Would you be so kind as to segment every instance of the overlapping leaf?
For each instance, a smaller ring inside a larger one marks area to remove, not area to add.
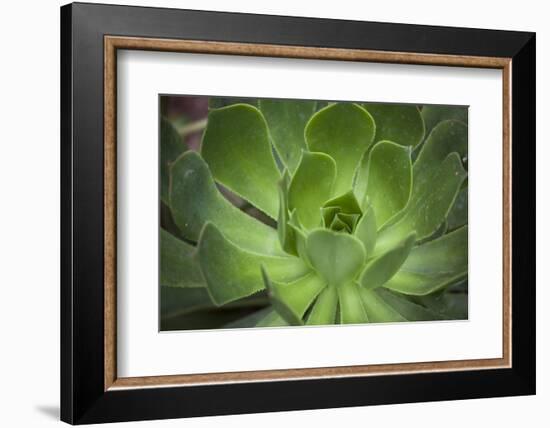
[[[366,259],[365,249],[360,241],[351,235],[340,233],[325,229],[316,229],[307,235],[306,245],[306,249],[310,263],[318,274],[331,286],[337,286],[352,281],[361,269]]]
[[[162,286],[179,287],[203,287],[205,284],[195,256],[195,247],[180,240],[161,228],[160,233],[160,255],[162,262],[160,266],[160,281]]]
[[[399,145],[389,141],[381,141],[374,146],[368,155],[365,168],[361,170],[356,179],[355,193],[364,205],[367,200],[374,210],[380,227],[390,218],[404,208],[410,197],[412,186],[412,168],[410,148]]]
[[[449,284],[455,283],[466,277],[468,266],[468,229],[466,225],[455,231],[416,247],[411,252],[398,273],[386,282],[384,286],[404,294],[423,295],[433,292]]]
[[[218,306],[252,294],[263,289],[264,285],[261,273],[261,266],[265,266],[275,280],[285,282],[294,280],[308,273],[309,269],[299,258],[261,255],[244,250],[226,239],[217,227],[211,223],[207,223],[202,231],[198,247],[198,257],[205,280],[212,299]]]
[[[282,317],[291,325],[299,325],[303,324],[302,319],[306,311],[321,291],[325,288],[326,284],[316,273],[311,272],[303,277],[288,283],[271,281],[265,267],[262,267],[262,273],[265,285],[268,290],[274,306]]]
[[[336,165],[333,159],[324,153],[303,152],[299,165],[290,183],[288,194],[288,205],[290,210],[296,210],[298,218],[303,226],[310,229],[321,225],[321,220],[320,210],[324,203],[331,197],[336,175]]]
[[[278,208],[278,201],[276,184],[280,178],[280,174],[272,154],[267,125],[265,120],[258,109],[248,104],[237,104],[210,111],[208,122],[202,141],[201,153],[217,181],[247,200],[273,218],[277,218]]]
[[[351,189],[356,170],[362,157],[373,141],[375,133],[375,124],[370,114],[363,108],[356,104],[348,103],[338,103],[330,105],[315,113],[306,126],[305,131],[306,141],[310,151],[326,153],[335,160],[337,168],[337,173],[334,190],[334,194],[338,195]]]
[[[268,254],[284,254],[279,243],[277,233],[274,229],[249,216],[234,206],[221,195],[217,188],[206,164],[199,154],[192,152],[188,152],[183,155],[173,164],[170,197],[170,201],[175,222],[187,239],[197,242],[204,225],[208,222],[213,223],[228,239],[247,250]]]
[[[274,146],[282,162],[289,171],[293,174],[300,161],[302,151],[307,149],[304,136],[304,129],[306,124],[313,114],[317,103],[313,101],[279,100],[275,99],[264,99],[259,101],[259,106],[269,126],[270,135]]]
[[[409,146],[414,147],[418,145],[424,137],[425,131],[424,121],[418,107],[414,105],[406,104],[397,104],[370,103],[362,105],[371,114],[376,124],[376,131],[375,142],[387,140],[394,142],[403,146]]]

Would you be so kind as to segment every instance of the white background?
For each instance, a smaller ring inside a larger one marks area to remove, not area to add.
[[[117,74],[118,166],[118,257],[117,262],[118,376],[128,377],[235,371],[436,361],[463,359],[501,358],[502,351],[502,264],[492,256],[502,254],[502,163],[498,160],[502,158],[502,70],[392,64],[350,63],[292,59],[252,58],[158,52],[124,51],[119,53]],[[276,328],[158,333],[158,93],[200,94],[315,99],[469,105],[469,320],[465,321],[353,325],[324,327]],[[224,349],[223,359],[219,358],[216,350]],[[496,161],[487,166],[488,158]]]
[[[0,15],[0,29],[2,37],[2,66],[0,70],[0,119],[1,128],[0,182],[3,204],[0,212],[1,284],[0,319],[2,337],[0,359],[1,425],[11,427],[41,427],[58,425],[59,368],[59,84],[59,0],[42,1],[4,2]],[[538,76],[537,117],[537,171],[538,181],[537,226],[538,302],[537,306],[538,374],[538,396],[525,397],[309,411],[137,423],[123,426],[202,427],[356,426],[463,427],[490,425],[499,427],[546,426],[549,419],[547,408],[550,398],[550,369],[548,365],[550,346],[550,316],[543,302],[550,300],[549,252],[545,242],[550,238],[548,222],[550,207],[547,190],[541,185],[550,183],[550,171],[545,161],[550,155],[548,128],[543,126],[550,113],[545,97],[550,96],[549,69],[550,36],[544,2],[534,0],[486,2],[465,0],[448,8],[439,1],[360,2],[352,0],[333,2],[282,0],[268,3],[227,0],[152,1],[126,1],[132,4],[175,6],[190,8],[369,20],[537,31]]]

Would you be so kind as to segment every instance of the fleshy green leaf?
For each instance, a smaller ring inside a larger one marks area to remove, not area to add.
[[[453,206],[450,211],[447,217],[447,226],[449,230],[453,230],[464,225],[468,223],[468,187],[463,187],[458,194],[455,201]]]
[[[237,104],[214,110],[209,113],[207,127],[203,136],[201,154],[209,166],[213,176],[218,182],[245,199],[270,216],[276,218],[278,211],[277,183],[280,178],[280,174],[273,156],[266,122],[259,110],[249,104]]]
[[[377,225],[375,213],[371,206],[367,204],[367,206],[363,215],[357,224],[355,229],[354,234],[363,244],[366,252],[367,257],[370,257],[374,249],[376,244],[377,234]]]
[[[316,101],[292,100],[262,99],[259,102],[260,109],[264,116],[269,126],[269,132],[274,146],[281,160],[291,173],[294,173],[299,163],[302,150],[307,148],[304,137],[304,129],[307,122],[314,113]]]
[[[404,236],[413,231],[417,231],[417,239],[420,240],[433,234],[445,219],[452,205],[466,175],[459,157],[457,153],[451,153],[440,165],[437,173],[433,175],[432,179],[412,194],[407,206],[398,215],[399,219],[379,232],[375,251],[376,255],[383,253],[402,240]]]
[[[301,260],[295,257],[281,257],[261,255],[249,252],[240,248],[226,239],[216,226],[211,223],[207,223],[202,232],[198,246],[198,256],[202,272],[213,301],[219,305],[250,295],[264,288],[261,273],[261,265],[265,266],[274,280],[288,282],[305,275],[309,270]]]
[[[338,287],[340,315],[340,322],[343,324],[356,324],[369,322],[369,319],[362,302],[359,292],[357,284],[350,282]]]
[[[161,117],[160,142],[161,146],[160,151],[160,174],[161,184],[160,195],[161,199],[165,204],[169,204],[169,195],[170,167],[171,163],[175,161],[179,155],[185,151],[186,147],[183,142],[181,137],[176,130],[167,119]]]
[[[338,304],[338,295],[336,287],[329,286],[324,289],[317,298],[310,313],[306,322],[307,325],[329,325],[335,323],[336,312]]]
[[[362,287],[371,290],[381,286],[393,277],[403,264],[409,255],[416,239],[416,234],[413,232],[406,237],[402,242],[381,255],[370,261],[362,272],[359,281]]]
[[[330,286],[335,286],[344,284],[352,280],[359,272],[365,261],[366,256],[364,247],[360,241],[352,235],[344,234],[325,229],[316,229],[307,236],[306,243],[306,249],[310,263],[315,268],[316,272],[324,278]]]
[[[296,239],[294,230],[288,224],[290,218],[288,206],[288,191],[290,182],[290,178],[287,170],[285,170],[282,179],[278,182],[279,200],[279,212],[277,222],[277,229],[280,243],[282,247],[287,253],[297,255],[296,248]]]
[[[309,229],[320,226],[321,222],[320,208],[331,196],[336,174],[336,165],[333,159],[329,156],[323,153],[303,152],[299,165],[291,181],[288,196],[290,210],[296,209],[298,217],[302,225],[307,229]]]
[[[269,279],[268,273],[262,266],[262,272],[265,285],[268,290],[270,298],[272,299],[273,305],[280,315],[291,325],[303,325],[302,319],[306,311],[321,291],[325,288],[326,284],[315,273],[311,273],[290,283],[279,283]]]
[[[381,287],[375,290],[374,291],[390,306],[396,311],[400,313],[407,321],[428,321],[442,319],[439,315],[422,306],[410,301],[404,296]]]
[[[298,220],[296,211],[293,211],[290,216],[290,221],[289,219],[288,225],[293,231],[296,248],[296,251],[300,258],[310,266],[311,266],[308,256],[306,246],[306,235],[304,229]]]
[[[445,160],[450,153],[457,152],[462,162],[466,159],[468,148],[468,127],[461,122],[455,121],[444,121],[437,125],[427,139],[420,153],[413,166],[413,193],[420,191],[425,187],[430,185],[434,176],[437,172],[440,164]]]
[[[363,106],[372,116],[376,125],[376,131],[375,142],[386,140],[392,141],[403,146],[416,146],[423,140],[425,130],[424,121],[420,112],[416,105],[397,104],[363,104]]]
[[[368,161],[364,170],[358,171],[356,182],[355,192],[364,206],[366,199],[366,195],[376,214],[377,221],[380,227],[391,217],[404,208],[410,197],[412,185],[412,168],[410,147],[402,146],[389,141],[380,141],[371,149],[367,157]]]
[[[457,153],[463,165],[467,162],[468,144],[468,128],[464,123],[454,120],[445,120],[437,125],[430,134],[423,145],[418,156],[413,165],[413,181],[412,194],[411,198],[415,198],[415,195],[426,191],[432,184],[437,179],[436,175],[440,172],[440,166],[451,153]]]
[[[194,256],[196,248],[175,237],[161,228],[160,231],[160,255],[162,262],[160,265],[160,282],[162,286],[181,287],[204,287],[205,285],[198,262]]]
[[[387,303],[379,296],[378,290],[368,290],[359,286],[358,291],[362,301],[364,309],[367,314],[369,321],[373,323],[384,322],[398,322],[407,321],[404,317]]]
[[[456,120],[466,124],[468,123],[468,108],[461,106],[453,106],[431,105],[424,105],[421,112],[426,128],[426,134],[427,136],[436,125],[445,120]]]
[[[399,272],[383,286],[405,294],[418,295],[423,295],[431,293],[445,286],[458,281],[467,276],[468,268],[468,226],[463,226],[455,231],[417,247],[413,248]]]
[[[306,142],[311,151],[327,153],[335,160],[337,167],[337,175],[333,194],[342,194],[352,187],[355,172],[362,157],[368,148],[372,144],[375,132],[375,127],[373,119],[367,111],[356,104],[348,103],[339,103],[330,105],[314,114],[306,126],[305,131]]]
[[[187,152],[178,159],[172,166],[172,177],[170,197],[173,216],[178,227],[186,238],[193,241],[197,241],[204,224],[209,221],[216,225],[228,239],[245,249],[259,253],[284,255],[278,240],[277,232],[272,228],[249,216],[234,206],[220,194],[203,159],[195,152]]]

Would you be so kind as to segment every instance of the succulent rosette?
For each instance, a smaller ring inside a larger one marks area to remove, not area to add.
[[[467,218],[467,109],[456,107],[347,103],[320,103],[312,101],[258,100],[248,103],[240,102],[210,109],[199,152],[182,150],[176,130],[163,119],[161,133],[161,197],[166,220],[161,231],[161,305],[165,315],[202,311],[202,320],[218,308],[239,308],[260,301],[242,317],[228,321],[224,327],[348,324],[466,318],[467,312],[468,233]],[[250,210],[240,208],[234,201],[244,201]],[[204,326],[198,320],[189,329]]]

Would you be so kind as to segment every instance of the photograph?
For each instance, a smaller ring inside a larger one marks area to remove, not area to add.
[[[373,100],[358,101],[252,98],[199,95],[159,94],[159,331],[322,326],[326,325],[457,320],[468,320],[468,106],[384,103]]]

